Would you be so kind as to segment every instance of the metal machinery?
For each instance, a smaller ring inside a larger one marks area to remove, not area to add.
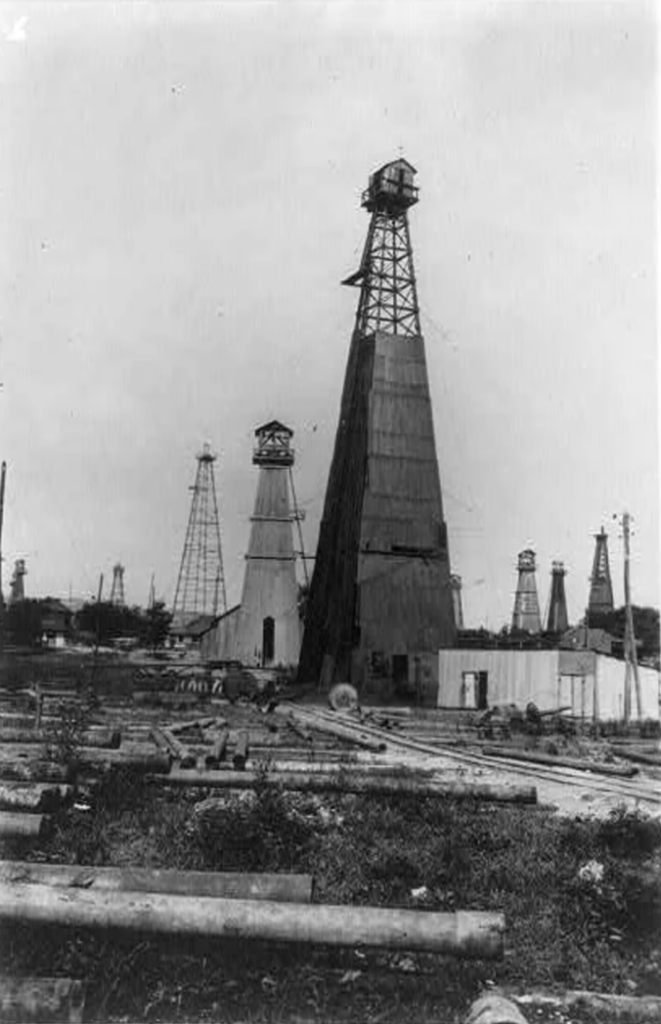
[[[535,552],[529,548],[519,553],[518,560],[518,580],[512,619],[512,630],[534,634],[541,633],[541,620],[535,575],[536,567],[536,559]]]
[[[214,467],[216,456],[212,453],[209,445],[205,444],[201,453],[197,455],[197,471],[194,485],[190,489],[193,494],[173,605],[172,634],[184,628],[201,615],[215,616],[226,611],[226,596],[218,508],[215,484]]]
[[[371,217],[359,269],[342,283],[361,288],[347,364],[338,425],[308,603],[299,672],[301,682],[317,681],[325,689],[337,681],[349,681],[363,692],[377,692],[392,688],[426,693],[430,697],[435,692],[438,648],[453,645],[456,636],[446,522],[444,518],[424,344],[422,337],[407,210],[419,201],[413,166],[401,157],[372,173],[361,204]]]

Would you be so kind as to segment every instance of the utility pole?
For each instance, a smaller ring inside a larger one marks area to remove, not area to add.
[[[640,682],[638,668],[636,642],[632,610],[630,580],[630,551],[631,515],[626,511],[622,514],[621,521],[624,550],[624,580],[625,614],[624,652],[625,660],[624,709],[624,720],[628,723],[631,716],[631,683],[632,675],[635,682],[637,714],[639,720],[641,716],[641,701]]]

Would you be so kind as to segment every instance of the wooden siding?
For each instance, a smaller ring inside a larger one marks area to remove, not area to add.
[[[454,642],[455,633],[447,534],[444,520],[423,340],[421,336],[405,338],[379,332],[371,337],[354,334],[347,368],[339,424],[322,521],[303,644],[300,677],[304,680],[350,678],[360,686],[365,680],[373,653],[388,660],[394,655],[431,653]]]

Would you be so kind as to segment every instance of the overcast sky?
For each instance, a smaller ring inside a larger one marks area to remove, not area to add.
[[[369,220],[358,201],[371,170],[402,152],[417,168],[421,199],[410,216],[453,572],[463,575],[466,623],[495,628],[510,620],[518,550],[536,549],[541,610],[547,604],[552,558],[566,561],[569,616],[575,622],[585,607],[596,529],[608,528],[616,602],[622,602],[622,549],[613,515],[627,507],[634,517],[632,581],[636,603],[659,603],[659,514],[656,319],[656,28],[652,3],[168,3],[0,4],[0,457],[8,461],[3,579],[6,594],[15,557],[27,558],[26,594],[90,596],[121,560],[128,602],[146,604],[152,571],[157,593],[172,601],[199,449],[208,440],[219,454],[216,472],[229,603],[239,601],[257,470],[251,465],[252,431],[277,416],[295,430],[297,488],[309,550],[316,542],[358,292],[338,283],[357,266]]]

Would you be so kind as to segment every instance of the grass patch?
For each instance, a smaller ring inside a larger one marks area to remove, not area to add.
[[[312,872],[317,902],[412,907],[430,910],[480,909],[506,913],[507,951],[503,963],[462,963],[430,957],[223,943],[180,947],[148,937],[68,936],[16,932],[2,937],[2,962],[19,964],[23,971],[49,962],[51,971],[92,979],[91,1019],[198,1020],[289,1020],[296,1013],[311,1020],[457,1021],[487,980],[530,988],[551,986],[659,994],[661,895],[661,824],[638,814],[614,813],[606,821],[558,819],[540,811],[515,807],[400,797],[339,796],[323,800],[261,785],[254,793],[231,794],[196,808],[209,794],[151,787],[133,773],[114,769],[97,790],[91,812],[64,811],[56,817],[53,834],[32,856],[51,861],[216,870]],[[427,973],[407,973],[402,964]]]

